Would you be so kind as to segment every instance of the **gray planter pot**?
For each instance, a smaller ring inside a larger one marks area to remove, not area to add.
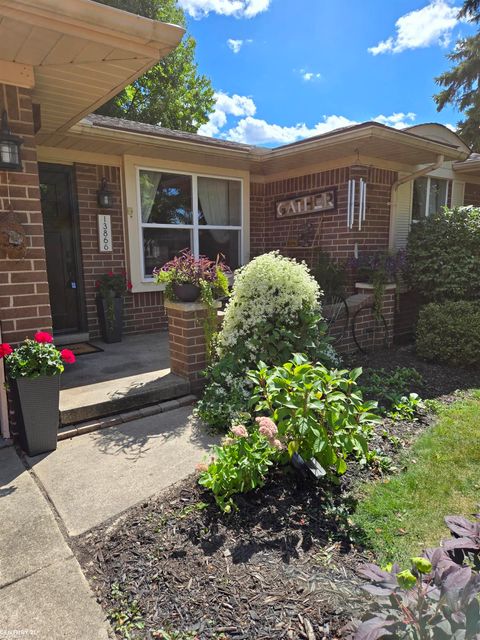
[[[111,343],[120,342],[122,338],[123,324],[123,315],[124,301],[123,297],[109,298],[111,299],[97,297],[96,302],[97,310],[102,338],[104,342]],[[109,299],[112,304],[112,312],[109,311]]]
[[[200,296],[201,290],[199,286],[193,284],[187,283],[173,283],[173,291],[175,295],[180,301],[185,302],[196,302]]]
[[[37,378],[19,378],[15,381],[18,394],[18,398],[23,420],[22,446],[30,456],[55,450],[57,446],[57,436],[59,420],[59,407],[60,375],[53,376],[41,376]]]

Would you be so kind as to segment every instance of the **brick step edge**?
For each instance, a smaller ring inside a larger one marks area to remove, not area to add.
[[[167,401],[116,415],[104,417],[60,428],[58,432],[58,441],[72,438],[76,436],[121,424],[173,410],[194,404],[198,398],[194,395],[187,395],[176,399]]]

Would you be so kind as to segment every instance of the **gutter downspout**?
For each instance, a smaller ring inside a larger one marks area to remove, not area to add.
[[[400,178],[392,184],[391,193],[392,194],[391,201],[390,221],[389,240],[389,250],[395,250],[395,219],[397,200],[396,196],[399,186],[423,176],[439,168],[444,162],[444,154],[439,154],[435,163],[432,164]]]
[[[405,183],[415,179],[431,172],[439,168],[443,164],[444,160],[444,155],[440,153],[437,157],[436,162],[399,179],[392,185],[392,189],[396,192],[399,186]]]

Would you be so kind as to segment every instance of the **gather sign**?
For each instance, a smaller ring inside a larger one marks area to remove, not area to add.
[[[297,197],[282,201],[276,202],[276,217],[281,218],[292,217],[306,214],[315,213],[336,209],[335,195],[335,189],[331,189],[312,194]]]

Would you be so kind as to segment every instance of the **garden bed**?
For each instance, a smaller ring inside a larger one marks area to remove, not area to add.
[[[119,637],[160,638],[167,640],[254,640],[283,638],[330,639],[341,637],[340,628],[367,607],[356,570],[359,564],[372,559],[371,553],[362,549],[350,522],[352,496],[361,481],[377,479],[398,465],[402,452],[432,423],[433,417],[425,412],[417,420],[396,422],[386,419],[377,427],[370,446],[379,452],[378,465],[366,468],[352,462],[338,487],[303,480],[289,466],[271,473],[265,486],[236,499],[240,510],[230,515],[222,515],[209,492],[198,486],[195,476],[168,492],[131,510],[120,520],[85,534],[78,541],[78,555],[102,606],[107,611]],[[480,374],[427,364],[416,359],[408,347],[386,354],[376,354],[362,362],[362,366],[391,368],[398,366],[414,367],[422,374],[425,384],[420,391],[424,397],[440,398],[447,403],[458,397],[457,390],[480,386]]]

